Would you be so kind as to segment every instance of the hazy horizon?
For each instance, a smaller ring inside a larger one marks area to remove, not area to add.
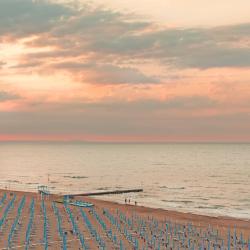
[[[0,140],[0,143],[69,143],[98,144],[250,144],[250,141],[94,141],[74,140]]]

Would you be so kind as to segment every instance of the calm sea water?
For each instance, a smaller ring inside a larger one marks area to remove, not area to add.
[[[130,188],[143,188],[144,192],[139,194],[106,196],[102,198],[123,202],[126,197],[142,205],[182,211],[190,211],[201,214],[226,215],[246,218],[250,218],[250,144],[95,144],[73,143],[0,143],[0,187],[23,190],[36,190],[39,184],[49,185],[54,193],[71,193]]]

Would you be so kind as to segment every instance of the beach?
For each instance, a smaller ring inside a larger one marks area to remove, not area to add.
[[[87,249],[144,249],[186,249],[199,249],[197,244],[203,244],[203,250],[209,239],[211,243],[210,249],[217,249],[211,246],[218,243],[218,248],[227,249],[228,237],[230,238],[230,244],[236,244],[238,249],[249,249],[248,240],[250,233],[250,221],[246,220],[228,217],[213,217],[145,207],[138,205],[120,204],[113,202],[87,197],[75,197],[74,200],[82,200],[93,204],[94,208],[80,208],[75,206],[67,205],[57,202],[63,199],[57,195],[51,195],[43,198],[37,193],[12,191],[8,190],[0,190],[0,217],[4,223],[0,229],[0,249],[6,249],[11,246],[14,249],[24,249],[27,244],[27,230],[31,215],[30,208],[33,199],[34,202],[34,210],[32,227],[29,233],[29,249],[45,249],[45,237],[48,244],[48,249],[63,249],[63,240],[59,232],[61,226],[63,234],[67,235],[67,249],[85,249],[82,245],[79,236],[83,237]],[[44,225],[44,209],[42,206],[43,201],[45,206],[46,222]],[[13,205],[8,209],[8,204],[14,199]],[[58,224],[58,213],[61,218],[60,227]],[[73,224],[77,225],[77,231],[76,233]],[[106,247],[100,248],[103,243]],[[185,239],[180,234],[185,234]],[[187,236],[185,230],[189,230]],[[72,217],[75,222],[72,224]],[[43,231],[46,226],[46,233]],[[10,233],[12,228],[13,234]],[[5,197],[4,201],[1,197]],[[71,215],[66,211],[70,211]],[[6,215],[4,219],[4,212]]]

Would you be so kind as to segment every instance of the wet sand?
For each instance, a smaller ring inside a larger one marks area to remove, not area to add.
[[[201,235],[199,232],[206,232],[210,231],[217,232],[219,240],[223,238],[226,246],[229,227],[231,231],[231,241],[239,241],[237,249],[248,249],[248,244],[240,248],[240,232],[247,242],[250,235],[250,221],[246,220],[226,217],[215,217],[205,216],[166,210],[149,208],[140,206],[120,204],[87,197],[76,197],[77,200],[82,200],[93,203],[95,212],[116,237],[115,241],[103,228],[90,209],[85,208],[83,209],[89,221],[100,237],[105,243],[106,249],[120,249],[119,243],[123,242],[123,249],[135,249],[134,245],[128,238],[129,235],[138,241],[139,249],[146,246],[147,239],[154,236],[161,244],[161,249],[177,249],[178,241],[176,238],[176,233],[167,231],[165,228],[166,221],[172,225],[183,225],[182,230],[188,227],[188,224],[192,223],[195,232],[190,239],[194,242],[200,241]],[[43,238],[44,232],[43,224],[44,218],[41,206],[41,196],[35,193],[21,192],[5,190],[0,190],[0,200],[6,193],[6,198],[0,206],[0,219],[2,219],[5,211],[11,199],[16,195],[13,207],[9,209],[3,225],[0,229],[0,249],[7,249],[8,245],[8,238],[14,223],[21,200],[25,196],[26,198],[25,203],[11,240],[11,247],[14,249],[25,249],[25,240],[27,228],[30,216],[30,205],[33,198],[35,202],[34,217],[34,222],[32,226],[29,249],[44,249],[44,242]],[[49,199],[44,200],[48,219],[48,235],[49,249],[62,249],[62,239],[58,231],[57,219],[52,206],[53,201],[57,201],[61,198],[56,195],[50,195]],[[63,232],[67,235],[67,249],[82,249],[78,235],[73,232],[71,220],[62,203],[55,203],[61,216]],[[79,207],[69,206],[76,221],[78,227],[90,249],[100,249],[99,244],[84,221]],[[118,225],[114,224],[108,215],[110,215],[117,219],[118,224],[122,226],[123,230],[119,231]],[[164,233],[169,235],[169,240],[177,242],[177,245],[171,247],[171,242],[166,243]],[[143,229],[146,237],[141,235],[138,229],[142,220],[145,224]],[[123,220],[124,216],[131,219],[132,217],[133,226]],[[179,249],[187,249],[184,243]],[[150,249],[159,249],[153,244]],[[157,235],[161,227],[163,234]],[[234,232],[237,233],[237,240],[233,236]],[[129,232],[124,234],[124,226]]]

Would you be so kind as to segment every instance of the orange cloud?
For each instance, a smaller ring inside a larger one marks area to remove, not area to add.
[[[79,140],[102,141],[146,141],[237,140],[247,140],[250,126],[249,112],[250,88],[249,23],[236,24],[214,27],[181,27],[158,25],[150,20],[146,21],[134,15],[88,5],[82,9],[48,1],[40,1],[35,4],[30,0],[13,1],[3,0],[0,4],[0,37],[0,120],[5,122],[0,123],[1,140]],[[27,8],[7,8],[15,5],[24,4]],[[28,8],[34,12],[27,13]]]

